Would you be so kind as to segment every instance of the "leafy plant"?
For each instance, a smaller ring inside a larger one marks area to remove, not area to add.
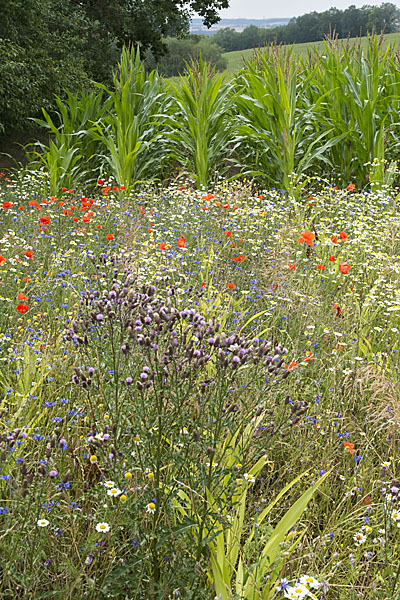
[[[234,98],[231,84],[224,83],[224,76],[216,74],[215,67],[211,67],[200,57],[198,63],[193,62],[187,68],[187,73],[186,77],[181,76],[179,85],[170,84],[173,91],[175,103],[168,119],[168,136],[172,156],[181,165],[185,167],[194,178],[198,188],[206,189],[217,167],[220,175],[226,174],[234,163],[233,154],[235,147],[235,128],[230,117],[233,105]]]
[[[321,128],[319,122],[319,113],[323,104],[327,101],[328,91],[320,95],[318,100],[310,101],[306,93],[314,78],[313,69],[305,70],[294,56],[292,49],[285,54],[279,50],[270,49],[268,54],[257,52],[254,59],[246,62],[245,67],[239,80],[241,90],[236,99],[238,119],[238,130],[241,135],[243,162],[253,168],[253,174],[267,178],[272,183],[281,187],[289,192],[290,197],[296,199],[300,190],[298,186],[299,179],[312,167],[321,162],[331,165],[327,151],[340,141],[341,137],[332,135],[332,127]]]
[[[242,546],[242,542],[245,526],[246,499],[249,486],[248,482],[244,479],[239,480],[232,498],[233,505],[238,507],[234,516],[232,524],[228,527],[220,527],[215,533],[215,539],[209,542],[211,553],[211,564],[215,590],[222,600],[231,600],[233,591],[240,598],[247,600],[269,600],[275,592],[275,584],[283,563],[282,552],[282,544],[293,537],[287,534],[296,524],[313,496],[329,473],[327,473],[305,492],[287,511],[272,531],[264,539],[262,528],[262,523],[282,497],[301,479],[301,475],[285,486],[273,501],[265,508],[255,522],[255,526]],[[261,459],[249,470],[248,476],[256,479],[264,464],[265,460]],[[252,554],[251,545],[254,539],[257,527],[257,534],[260,538],[257,559]],[[290,554],[304,535],[304,530],[294,543],[286,550],[285,554]],[[216,501],[209,495],[210,502]]]
[[[114,90],[110,91],[103,84],[98,84],[99,88],[106,91],[111,102],[110,110],[100,123],[95,123],[90,132],[93,138],[102,144],[101,158],[104,166],[106,165],[119,185],[124,185],[128,188],[137,181],[144,178],[153,179],[160,173],[167,159],[161,133],[165,117],[164,112],[168,110],[168,103],[163,83],[155,70],[146,76],[145,68],[140,58],[139,50],[131,51],[124,48],[121,55],[121,59],[114,77]]]

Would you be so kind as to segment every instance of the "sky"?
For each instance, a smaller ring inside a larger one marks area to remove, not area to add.
[[[346,9],[349,5],[354,5],[359,8],[365,5],[380,6],[384,1],[388,1],[400,7],[400,1],[386,0],[380,0],[379,2],[364,0],[303,0],[300,2],[297,0],[281,0],[278,2],[273,2],[266,0],[229,0],[229,9],[224,9],[220,11],[220,18],[247,18],[256,19],[299,16],[313,11],[322,12],[332,7],[342,10]]]

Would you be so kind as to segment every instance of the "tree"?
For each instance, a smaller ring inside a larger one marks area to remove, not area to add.
[[[41,116],[41,106],[51,111],[54,104],[54,94],[63,95],[63,88],[73,92],[91,85],[91,79],[112,86],[112,76],[123,46],[139,44],[143,52],[149,48],[157,58],[167,51],[162,38],[171,35],[185,35],[189,29],[190,16],[196,11],[208,26],[218,21],[218,9],[229,7],[227,0],[8,0],[1,2],[0,27],[0,132],[27,131],[32,123],[27,117]]]
[[[220,47],[210,38],[202,35],[191,35],[183,39],[173,38],[168,38],[166,41],[168,52],[157,61],[154,56],[148,50],[145,54],[145,61],[150,69],[157,67],[161,75],[167,77],[176,76],[182,74],[186,71],[186,65],[193,60],[198,60],[200,55],[204,61],[213,65],[219,72],[227,68],[227,60],[222,56]]]
[[[229,0],[69,0],[84,9],[88,18],[107,34],[111,33],[117,38],[120,47],[134,43],[138,43],[145,50],[149,48],[156,57],[166,53],[166,48],[162,38],[186,35],[189,31],[190,17],[197,12],[203,19],[204,24],[208,27],[219,21],[218,10],[229,7]]]
[[[0,87],[0,130],[9,133],[13,131],[26,132],[34,125],[27,117],[40,115],[42,106],[49,109],[54,105],[54,94],[62,94],[63,88],[68,87],[73,91],[91,84],[84,66],[85,37],[88,25],[84,12],[76,6],[72,12],[65,2],[53,0],[7,0],[0,22],[0,62],[1,66]]]

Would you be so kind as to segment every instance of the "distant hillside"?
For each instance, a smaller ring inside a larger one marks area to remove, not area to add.
[[[193,33],[207,35],[213,35],[224,28],[230,28],[239,32],[243,31],[246,27],[253,26],[261,28],[272,28],[287,25],[290,20],[289,18],[252,19],[223,19],[209,29],[204,26],[201,18],[196,18],[191,21],[190,29],[190,33]]]
[[[247,50],[227,52],[222,55],[228,62],[226,73],[227,78],[230,79],[243,65],[244,61],[252,57],[254,53],[254,49],[245,49]],[[294,53],[303,58],[307,57],[309,52],[314,48],[318,53],[324,50],[325,46],[324,41],[319,42],[300,43],[286,46],[290,49],[292,46]],[[383,47],[384,49],[389,43],[398,53],[400,46],[400,33],[392,33],[384,36]],[[360,43],[360,38],[350,38],[345,40],[339,40],[338,45],[342,44],[343,46],[352,45],[356,45]],[[368,41],[368,37],[361,37],[361,43],[364,49],[367,47]]]

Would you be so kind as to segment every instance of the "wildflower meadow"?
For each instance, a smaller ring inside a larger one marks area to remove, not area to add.
[[[400,599],[399,347],[400,315],[400,207],[397,185],[399,76],[397,55],[374,38],[366,50],[339,50],[326,44],[325,54],[302,62],[275,48],[257,55],[228,84],[202,61],[187,68],[189,73],[174,85],[145,70],[138,53],[124,51],[111,91],[103,88],[58,100],[59,116],[45,114],[41,123],[51,134],[48,144],[30,146],[28,165],[0,175],[0,598],[160,600]]]

